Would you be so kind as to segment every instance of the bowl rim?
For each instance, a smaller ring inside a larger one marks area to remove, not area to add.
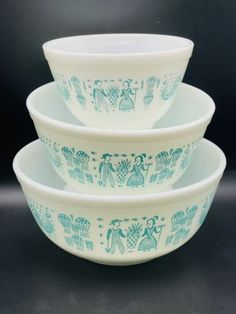
[[[134,207],[146,206],[163,202],[170,202],[174,200],[182,199],[183,197],[186,199],[190,196],[195,195],[205,190],[218,182],[223,174],[226,166],[226,158],[224,153],[217,145],[206,139],[202,139],[202,143],[209,146],[219,157],[219,164],[216,170],[209,176],[195,183],[179,188],[158,193],[139,195],[103,195],[87,194],[71,191],[67,191],[47,186],[43,184],[36,182],[24,173],[20,167],[20,159],[26,154],[35,146],[41,145],[40,140],[36,140],[23,147],[15,156],[13,162],[13,169],[19,181],[24,183],[32,190],[39,194],[43,194],[50,198],[56,199],[58,201],[73,203],[82,203],[88,206],[92,206],[96,207],[102,204],[108,206],[123,207],[128,205]]]
[[[186,57],[190,58],[191,56],[194,45],[193,41],[187,38],[179,36],[167,35],[163,34],[147,33],[102,33],[100,34],[92,34],[82,35],[68,36],[50,40],[44,43],[43,43],[42,47],[46,57],[46,59],[50,56],[55,55],[53,56],[75,57],[98,58],[107,58],[111,59],[118,58],[124,59],[126,57],[131,57],[138,58],[142,57],[151,56],[171,56],[175,54],[186,54]],[[161,38],[165,38],[169,40],[177,41],[186,44],[180,47],[173,49],[168,49],[161,51],[140,52],[124,53],[106,53],[98,52],[100,53],[78,52],[73,52],[60,49],[54,47],[55,43],[62,41],[69,41],[78,39],[83,38],[107,38],[111,37],[114,38],[131,37],[136,38],[140,37]]]
[[[134,141],[139,142],[148,142],[158,140],[158,141],[162,140],[179,138],[203,129],[210,122],[215,111],[215,105],[213,99],[206,93],[198,88],[182,82],[180,87],[198,94],[206,99],[207,99],[208,109],[203,116],[191,122],[185,124],[163,128],[134,130],[105,129],[94,127],[82,126],[57,120],[39,112],[34,106],[34,98],[38,96],[38,94],[43,93],[45,89],[49,89],[56,88],[56,82],[51,82],[39,87],[29,94],[26,100],[26,105],[32,119],[43,125],[44,125],[51,129],[54,129],[58,132],[75,137],[81,137],[92,140],[97,139],[98,142],[103,141],[109,141],[130,142]]]

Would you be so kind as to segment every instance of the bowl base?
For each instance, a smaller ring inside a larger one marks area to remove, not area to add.
[[[119,262],[115,261],[109,261],[93,259],[88,259],[88,261],[98,264],[109,266],[129,266],[141,264],[148,262],[154,259],[152,258],[150,259],[139,260],[133,261],[123,261]]]

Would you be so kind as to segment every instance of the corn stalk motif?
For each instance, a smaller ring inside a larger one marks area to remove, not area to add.
[[[131,165],[131,161],[127,160],[129,159],[124,159],[119,162],[118,163],[116,171],[117,177],[117,182],[119,186],[121,186],[125,184],[127,176],[129,172],[129,169]]]
[[[114,85],[108,87],[107,94],[110,105],[112,108],[116,108],[118,104],[118,100],[120,92],[119,87],[120,86]]]
[[[127,240],[127,247],[130,249],[134,249],[136,246],[140,237],[141,231],[142,233],[142,225],[138,223],[137,224],[133,224],[130,226],[129,227],[126,234]]]

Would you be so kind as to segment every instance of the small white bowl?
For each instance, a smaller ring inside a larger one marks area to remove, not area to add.
[[[36,128],[39,137],[45,146],[47,154],[56,172],[70,185],[84,193],[97,194],[129,194],[145,194],[168,189],[179,179],[189,165],[194,151],[203,136],[215,110],[214,102],[208,95],[196,88],[183,84],[170,111],[157,125],[157,129],[134,131],[96,129],[80,126],[77,121],[67,110],[61,99],[54,82],[36,89],[27,99],[27,106]]]
[[[87,35],[62,38],[49,41],[43,45],[44,54],[48,62],[53,76],[68,107],[74,115],[87,126],[104,128],[129,129],[148,129],[167,112],[176,94],[177,88],[182,80],[193,49],[193,42],[184,38],[172,36],[149,34],[104,34],[102,35]]]
[[[142,263],[166,254],[180,247],[194,235],[205,219],[222,175],[226,165],[226,160],[222,151],[216,145],[204,139],[197,150],[190,167],[172,191],[142,196],[121,196],[110,197],[80,194],[64,190],[64,183],[54,172],[45,156],[41,143],[37,140],[23,148],[16,156],[13,163],[14,170],[23,190],[34,218],[46,236],[61,248],[75,255],[98,263],[112,265],[128,265]]]

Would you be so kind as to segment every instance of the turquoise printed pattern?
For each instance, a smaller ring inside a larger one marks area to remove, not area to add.
[[[136,155],[135,160],[134,158],[134,163],[131,170],[130,171],[131,175],[129,177],[127,182],[127,186],[134,187],[143,186],[149,170],[149,168],[152,164],[151,162],[145,163],[144,162],[145,157],[146,159],[146,154],[142,154],[140,155]]]
[[[122,219],[118,218],[113,219],[109,222],[108,226],[105,226],[104,219],[100,218],[97,219],[98,223],[98,228],[101,230],[99,235],[101,240],[100,243],[104,248],[105,252],[109,254],[120,254],[131,253],[139,251],[142,252],[146,252],[158,249],[158,244],[161,236],[162,230],[165,226],[164,223],[165,217],[154,216],[153,217],[131,218],[126,218]]]
[[[156,76],[151,76],[145,80],[145,88],[146,86],[145,94],[143,98],[143,102],[146,107],[148,107],[152,102],[154,98],[155,88],[158,90],[159,86],[160,86],[161,80],[155,77]]]
[[[164,151],[158,154],[155,158],[156,165],[155,170],[151,177],[150,178],[150,183],[155,183],[159,184],[172,177],[175,172],[176,165],[178,161],[184,153],[184,149],[182,148],[178,148],[176,149],[172,149],[168,152]]]
[[[115,188],[115,181],[113,175],[114,171],[115,173],[116,171],[113,167],[111,160],[112,155],[108,153],[106,153],[101,156],[101,158],[102,160],[99,165],[99,179],[98,183],[104,187],[106,187],[108,183],[111,187]]]
[[[126,187],[131,188],[143,188],[146,184],[157,185],[164,183],[169,180],[175,175],[182,173],[189,165],[194,151],[198,145],[201,139],[198,139],[189,144],[177,148],[173,148],[168,151],[162,151],[159,153],[151,155],[142,152],[140,153],[105,153],[101,155],[94,151],[89,152],[76,148],[63,146],[39,134],[39,138],[45,145],[47,156],[57,170],[63,175],[67,173],[72,180],[84,184],[92,185],[97,184],[104,188]]]
[[[47,155],[49,159],[56,169],[63,171],[63,164],[60,155],[60,145],[45,137],[41,135],[39,135],[39,138],[44,145],[46,152]]]
[[[166,101],[167,100],[171,99],[174,95],[178,87],[182,80],[182,77],[179,75],[174,74],[167,77],[165,76],[164,80],[162,82],[160,97],[161,99]]]
[[[199,219],[199,225],[203,225],[202,224],[204,221],[207,215],[213,200],[215,193],[216,192],[213,192],[204,199],[202,208]]]
[[[154,105],[158,102],[166,103],[173,98],[179,85],[182,81],[183,75],[179,73],[174,73],[169,75],[165,75],[161,77],[153,76],[147,77],[140,80],[130,79],[132,78],[121,79],[96,79],[94,80],[73,76],[66,78],[62,74],[54,73],[53,76],[60,90],[66,101],[75,101],[83,110],[87,110],[87,106],[92,106],[95,111],[100,112],[113,112],[115,111],[126,112],[135,110],[136,105],[139,98],[144,107],[148,109],[152,105]]]
[[[73,86],[75,91],[77,101],[78,101],[81,106],[84,110],[86,109],[85,104],[86,106],[86,100],[82,93],[81,84],[80,80],[76,77],[74,75],[71,79],[71,84],[69,85],[71,89],[72,85]]]
[[[48,208],[46,208],[34,201],[29,199],[28,202],[28,204],[35,219],[37,223],[44,233],[50,237],[56,236],[55,235],[55,228],[54,223],[52,217],[52,210],[51,210]]]
[[[90,173],[88,167],[90,158],[88,154],[85,152],[80,150],[76,151],[74,148],[62,147],[61,150],[62,154],[64,157],[67,163],[68,170],[70,177],[78,181],[82,184],[89,183],[93,184],[93,177]]]
[[[192,158],[192,156],[200,141],[199,139],[191,144],[187,144],[183,153],[181,160],[181,169],[185,169],[190,165]]]
[[[28,203],[32,213],[37,223],[44,233],[54,240],[60,240],[69,248],[75,251],[92,253],[96,250],[102,250],[105,254],[114,255],[121,255],[154,252],[167,247],[179,246],[189,239],[204,221],[214,197],[215,190],[203,198],[199,202],[176,211],[174,210],[168,216],[160,215],[158,213],[148,216],[118,217],[117,216],[109,218],[99,216],[92,224],[90,219],[84,215],[74,215],[70,213],[48,208],[29,198]]]
[[[85,251],[83,250],[92,251],[94,250],[94,245],[92,240],[90,240],[89,235],[90,227],[90,223],[86,218],[82,217],[75,217],[72,215],[69,216],[63,213],[58,214],[58,219],[60,223],[64,229],[65,240],[68,246],[73,247],[80,251]]]
[[[184,210],[180,210],[175,213],[171,218],[171,222],[172,226],[171,227],[171,231],[170,235],[168,235],[165,242],[165,246],[174,245],[176,245],[184,241],[189,235],[191,229],[190,227],[198,209],[198,205],[194,205],[190,207],[188,207]]]

